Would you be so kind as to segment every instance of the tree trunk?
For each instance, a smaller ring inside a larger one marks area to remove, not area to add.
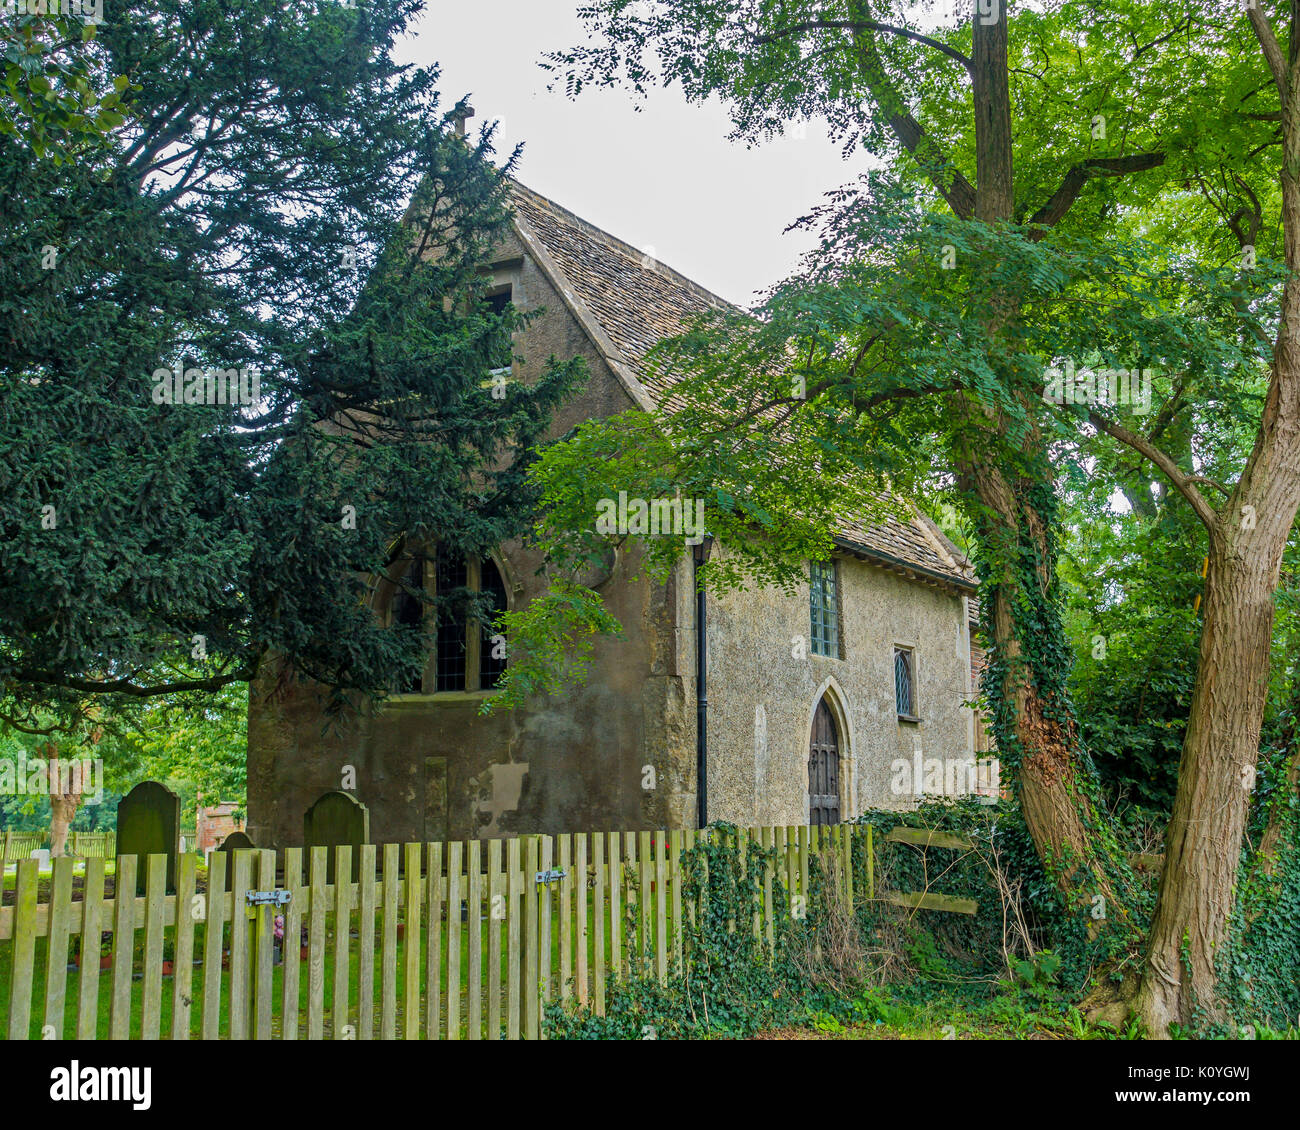
[[[69,773],[69,783],[76,783],[74,763],[51,756],[48,761],[50,790],[49,797],[51,807],[50,852],[52,858],[65,856],[69,831],[81,802],[81,794],[77,791],[63,792],[60,787],[60,771]]]
[[[986,672],[996,681],[986,688],[994,702],[994,729],[1001,755],[1016,778],[1025,823],[1045,868],[1068,902],[1098,927],[1127,917],[1113,868],[1095,832],[1100,820],[1086,784],[1091,773],[1064,687],[1069,655],[1064,629],[1055,611],[1056,555],[1050,532],[1051,516],[1039,513],[1031,499],[1051,497],[1051,475],[1036,483],[1023,478],[1013,487],[996,455],[998,442],[976,423],[963,433],[969,438],[956,457],[961,487],[974,504],[970,506],[988,562],[982,588],[991,655]]]
[[[1267,696],[1274,607],[1283,554],[1300,502],[1300,276],[1300,98],[1284,97],[1284,164],[1281,175],[1286,261],[1292,272],[1283,288],[1281,318],[1274,348],[1270,383],[1254,448],[1230,500],[1212,531],[1199,662],[1172,816],[1166,838],[1166,858],[1136,1009],[1152,1038],[1167,1038],[1170,1023],[1188,1023],[1198,1006],[1214,1016],[1221,1011],[1215,998],[1215,955],[1226,934],[1233,902]]]
[[[1008,422],[997,409],[977,407],[960,394],[952,399],[959,430],[955,464],[990,572],[984,579],[995,686],[989,687],[996,702],[995,725],[1001,755],[1013,764],[1026,825],[1042,862],[1069,904],[1084,913],[1098,893],[1104,900],[1090,920],[1097,926],[1124,913],[1109,864],[1094,832],[1099,822],[1086,785],[1090,772],[1065,687],[1070,652],[1057,611],[1053,473],[1042,436],[1033,427],[1011,446]],[[976,14],[972,27],[972,85],[976,146],[975,220],[990,224],[1014,221],[1014,167],[1006,7],[989,23]],[[990,362],[996,366],[999,337],[1018,318],[1017,297],[991,287],[983,296]],[[1025,417],[1031,421],[1042,406],[1026,402]]]
[[[1217,1015],[1215,957],[1226,935],[1240,863],[1240,853],[1253,787],[1268,682],[1277,565],[1260,552],[1234,553],[1222,537],[1212,540],[1198,671],[1179,772],[1179,782],[1166,839],[1165,864],[1149,938],[1146,970],[1135,1006],[1152,1038],[1167,1038],[1169,1023],[1189,1024],[1198,1006],[1211,1016]]]

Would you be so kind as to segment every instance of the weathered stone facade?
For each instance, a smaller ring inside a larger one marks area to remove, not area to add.
[[[375,842],[502,836],[522,833],[694,826],[696,819],[695,601],[688,558],[664,586],[636,577],[635,561],[619,556],[599,587],[626,638],[599,640],[587,684],[515,712],[479,716],[486,690],[395,696],[382,709],[327,723],[318,687],[254,685],[249,710],[248,834],[260,846],[301,844],[303,813],[323,791],[345,788],[368,806]],[[969,756],[974,747],[966,596],[975,589],[966,564],[919,514],[914,523],[846,532],[837,559],[841,655],[794,657],[792,640],[809,634],[809,594],[759,590],[708,599],[708,817],[746,824],[803,823],[808,819],[809,731],[814,710],[825,695],[840,742],[840,813],[848,817],[869,806],[906,806],[913,798],[890,791],[893,760],[912,757],[917,736],[928,756]],[[516,226],[490,265],[492,287],[507,288],[517,308],[546,310],[517,336],[515,375],[524,379],[549,356],[586,358],[591,380],[557,415],[552,434],[560,435],[581,420],[653,404],[659,392],[638,379],[640,357],[688,313],[721,300],[524,188],[516,187]],[[520,607],[545,589],[536,555],[508,543],[495,556],[510,607]],[[914,649],[918,721],[899,721],[894,702],[894,646]]]
[[[918,740],[926,758],[958,759],[973,756],[974,715],[970,707],[970,637],[965,628],[965,598],[960,592],[925,586],[847,554],[837,557],[841,602],[841,658],[810,654],[796,659],[797,641],[808,634],[809,598],[806,585],[794,598],[772,590],[751,591],[710,602],[708,640],[709,817],[747,825],[800,824],[808,822],[808,745],[814,710],[824,697],[834,717],[839,740],[841,813],[847,817],[871,808],[903,808],[915,803],[912,791],[893,791],[896,760],[912,763]],[[895,710],[894,646],[911,648],[917,662],[917,721],[902,721]]]

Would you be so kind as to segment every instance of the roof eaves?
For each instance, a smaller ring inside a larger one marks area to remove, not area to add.
[[[955,593],[973,593],[978,591],[978,583],[956,574],[945,574],[866,546],[856,540],[837,534],[833,539],[834,545],[866,561],[884,566],[912,579],[937,585]]]
[[[646,253],[624,240],[578,215],[562,205],[516,180],[512,180],[514,189],[526,195],[536,204],[560,216],[568,223],[600,242],[635,259],[642,259]],[[741,308],[656,258],[654,268],[658,272],[671,278],[676,285],[701,300],[707,307],[739,313]]]

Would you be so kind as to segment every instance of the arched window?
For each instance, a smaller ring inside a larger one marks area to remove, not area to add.
[[[490,558],[467,557],[438,545],[429,551],[419,547],[402,551],[389,574],[391,579],[387,613],[388,625],[419,625],[427,615],[437,615],[434,643],[422,673],[396,690],[400,693],[425,694],[487,690],[497,687],[506,669],[503,640],[492,631],[491,620],[508,606],[505,587],[497,564]],[[470,594],[482,592],[488,596],[490,610],[483,618],[471,619],[466,601]],[[451,596],[452,601],[436,610],[417,595],[421,589],[430,597]]]

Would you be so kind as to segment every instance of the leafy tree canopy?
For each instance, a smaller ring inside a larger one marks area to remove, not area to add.
[[[115,711],[130,699],[204,694],[253,678],[267,655],[343,694],[381,694],[418,666],[427,641],[417,632],[383,630],[367,603],[373,584],[415,538],[440,537],[462,552],[481,552],[517,532],[534,496],[523,471],[552,410],[580,376],[575,363],[546,364],[495,396],[486,379],[524,319],[485,303],[480,265],[508,219],[505,177],[515,158],[492,166],[492,129],[461,141],[438,106],[437,69],[398,66],[391,48],[422,6],[417,0],[381,0],[358,7],[162,0],[142,11],[109,6],[96,41],[107,69],[139,80],[131,121],[109,145],[73,165],[33,162],[15,137],[0,137],[0,382],[0,676],[6,714],[20,721],[38,706],[74,716],[96,698]]]

